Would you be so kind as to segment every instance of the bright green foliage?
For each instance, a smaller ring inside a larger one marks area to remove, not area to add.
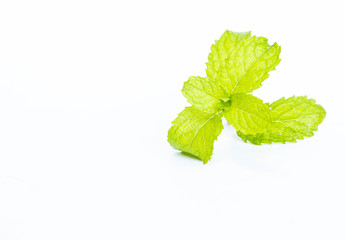
[[[208,78],[212,79],[216,79],[218,70],[221,64],[229,55],[232,49],[240,42],[245,39],[249,38],[251,34],[250,32],[239,33],[233,32],[226,30],[223,34],[219,40],[218,40],[214,42],[216,43],[211,46],[211,52],[208,57],[208,63],[206,63],[207,67],[206,72]]]
[[[263,143],[270,144],[276,142],[282,143],[289,142],[296,142],[297,139],[302,139],[305,137],[310,137],[314,135],[313,131],[317,131],[318,126],[323,120],[326,114],[325,110],[319,105],[315,104],[315,100],[309,99],[305,96],[303,97],[291,97],[287,99],[283,98],[269,105],[273,123],[271,128],[266,132],[253,135],[247,135],[244,132],[238,131],[238,135],[246,142],[247,141],[259,145]]]
[[[183,95],[186,97],[187,101],[191,104],[196,108],[207,112],[212,113],[218,109],[217,107],[220,103],[220,99],[226,99],[227,97],[226,93],[220,85],[212,81],[208,78],[203,78],[198,76],[196,77],[190,77],[184,84],[182,91]]]
[[[223,127],[221,118],[218,113],[211,114],[203,112],[193,107],[188,107],[178,115],[178,116],[172,123],[173,125],[170,129],[168,135],[168,141],[175,149],[190,153],[200,158],[205,163],[210,160],[213,150],[213,146],[214,142],[222,131]]]
[[[281,50],[278,44],[269,45],[266,38],[251,36],[251,32],[239,33],[225,31],[221,38],[212,45],[208,60],[206,72],[207,77],[190,77],[184,84],[182,91],[187,100],[192,106],[185,108],[172,123],[173,124],[168,133],[168,141],[175,149],[192,154],[203,160],[204,164],[210,160],[213,152],[213,145],[223,128],[221,117],[224,116],[227,121],[236,128],[238,134],[245,142],[249,141],[254,144],[296,142],[297,139],[313,136],[313,132],[317,130],[318,125],[322,122],[325,116],[325,110],[313,100],[305,97],[292,97],[288,99],[283,98],[271,104],[265,104],[259,99],[248,93],[260,87],[269,74],[280,62],[279,56]]]
[[[243,40],[249,38],[251,34],[250,32],[239,33],[233,32],[227,30],[223,34],[219,40],[214,43],[211,47],[211,52],[208,57],[207,70],[206,68],[207,77],[203,78],[198,76],[194,77],[190,77],[184,84],[182,91],[188,102],[198,109],[211,113],[218,110],[218,105],[220,102],[220,100],[225,101],[229,101],[229,95],[226,91],[225,87],[221,85],[221,83],[217,77],[217,73],[220,66],[226,59],[229,55],[232,49],[239,43]]]
[[[231,97],[231,107],[224,112],[224,116],[227,120],[235,129],[244,133],[245,134],[252,134],[261,133],[266,131],[271,127],[272,121],[269,107],[263,103],[263,101],[249,94],[236,94]]]
[[[249,93],[260,87],[262,82],[269,76],[268,72],[274,70],[276,65],[278,65],[280,61],[279,56],[281,49],[275,42],[271,47],[267,42],[266,38],[254,36],[243,41],[236,45],[230,54],[227,60],[222,63],[219,69],[218,76],[219,80],[226,90],[229,95],[237,93]]]

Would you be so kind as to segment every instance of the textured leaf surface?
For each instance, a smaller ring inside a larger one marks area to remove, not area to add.
[[[219,81],[226,89],[229,95],[237,93],[249,93],[260,87],[262,82],[269,76],[268,72],[274,70],[276,65],[278,65],[280,61],[279,57],[281,49],[275,42],[271,47],[268,43],[266,38],[254,36],[242,41],[238,44],[236,46],[225,61],[220,66],[218,74]]]
[[[221,99],[226,99],[227,97],[225,90],[216,82],[212,81],[208,78],[203,78],[198,76],[196,77],[190,77],[184,84],[182,91],[183,95],[186,97],[187,101],[191,104],[196,108],[207,112],[212,113],[216,111]]]
[[[173,124],[168,133],[168,141],[175,149],[189,153],[198,157],[206,164],[212,156],[214,142],[223,128],[221,117],[224,116],[231,125],[237,130],[237,134],[246,142],[248,141],[254,144],[295,142],[299,139],[312,136],[326,115],[325,110],[311,99],[304,97],[294,97],[287,99],[283,98],[271,104],[264,104],[262,100],[248,94],[261,86],[263,81],[269,76],[269,72],[275,69],[280,61],[279,57],[281,49],[276,42],[269,46],[267,38],[252,36],[250,32],[240,33],[225,31],[221,38],[213,44],[207,61],[206,77],[190,77],[184,84],[182,92],[192,107],[185,108],[172,123]]]
[[[226,30],[218,41],[214,42],[216,43],[211,46],[211,52],[208,57],[208,62],[206,63],[207,67],[206,71],[208,78],[212,79],[216,79],[218,70],[221,64],[229,55],[232,49],[240,42],[245,39],[249,38],[251,34],[250,32],[245,32],[241,33],[233,32]]]
[[[224,116],[230,124],[234,126],[234,128],[246,134],[252,134],[261,133],[267,131],[270,127],[272,122],[269,107],[261,100],[249,94],[236,94],[231,97],[231,107],[224,112]]]
[[[286,128],[279,123],[275,122],[273,122],[271,127],[270,130],[264,133],[258,133],[254,135],[249,134],[247,135],[239,131],[237,131],[238,136],[245,142],[249,141],[253,144],[257,145],[261,145],[263,143],[267,144],[276,143],[296,142],[296,136],[294,132],[291,128]]]
[[[207,113],[199,110],[193,107],[188,107],[178,115],[178,116],[172,123],[173,125],[170,129],[168,133],[168,141],[175,149],[189,153],[194,155],[198,157],[202,160],[204,164],[208,162],[212,156],[213,150],[213,146],[214,142],[222,131],[223,127],[221,118],[218,113],[212,114]]]
[[[271,128],[265,133],[253,135],[247,135],[241,132],[237,132],[244,142],[248,141],[254,144],[260,145],[262,143],[270,144],[274,142],[280,143],[291,142],[296,142],[297,139],[302,139],[305,137],[310,137],[314,135],[313,131],[317,131],[318,126],[323,120],[326,114],[325,110],[312,99],[307,99],[307,97],[294,97],[296,96],[286,99],[282,98],[270,105],[272,119],[273,123]]]

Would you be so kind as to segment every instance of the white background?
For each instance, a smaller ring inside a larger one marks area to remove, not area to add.
[[[109,239],[195,239],[238,240],[345,239],[345,217],[344,96],[344,63],[345,45],[343,1],[330,0],[326,1],[230,1],[84,1],[70,0],[48,1],[1,0],[0,5],[0,240]],[[210,163],[203,165],[199,160],[183,155],[169,146],[166,139],[170,123],[187,104],[180,90],[190,75],[204,76],[205,63],[212,43],[227,29],[234,31],[252,31],[254,35],[264,36],[282,46],[281,63],[255,94],[267,102],[294,95],[306,95],[317,100],[327,111],[326,117],[315,136],[295,144],[255,146],[243,143],[236,135],[234,129],[225,123],[225,128],[215,145],[214,155]]]

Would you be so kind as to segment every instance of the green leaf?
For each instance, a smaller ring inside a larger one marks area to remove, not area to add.
[[[276,42],[271,47],[268,43],[266,38],[254,36],[242,41],[238,44],[236,46],[225,61],[221,65],[218,72],[218,78],[221,85],[225,87],[229,96],[238,93],[249,93],[260,87],[262,82],[269,76],[268,72],[274,70],[276,65],[278,65],[280,61],[279,57],[281,49]]]
[[[221,117],[219,116],[219,112],[212,114],[201,111],[193,107],[188,107],[178,115],[178,116],[172,123],[173,125],[170,129],[168,133],[168,141],[172,147],[178,150],[189,153],[196,156],[202,160],[205,165],[210,159],[212,155],[213,151],[213,146],[214,142],[217,138],[221,132],[223,128]]]
[[[239,131],[237,131],[238,136],[245,142],[249,142],[256,145],[260,145],[263,143],[267,144],[276,143],[296,142],[296,136],[294,132],[291,128],[286,128],[279,123],[275,122],[273,122],[271,128],[267,132],[263,133],[258,133],[254,135],[249,134],[247,135]]]
[[[263,101],[249,94],[235,94],[230,99],[231,103],[231,107],[224,112],[224,116],[231,125],[236,129],[246,134],[254,134],[263,132],[267,131],[270,127],[272,122],[269,107],[263,103]]]
[[[205,112],[213,113],[217,110],[220,103],[220,99],[226,99],[227,97],[225,90],[217,83],[212,81],[208,78],[203,78],[198,76],[196,77],[190,77],[184,84],[182,91],[183,95],[186,97],[187,101],[191,104],[196,108],[202,111],[207,111]]]
[[[263,143],[270,144],[275,142],[279,143],[292,142],[296,142],[297,139],[304,139],[304,137],[310,137],[314,135],[314,131],[317,131],[318,125],[322,122],[325,117],[326,113],[322,106],[315,104],[315,100],[309,99],[305,96],[301,97],[295,97],[295,96],[287,99],[283,98],[269,105],[273,123],[271,128],[265,133],[253,135],[247,135],[241,132],[237,132],[244,142],[248,141],[254,144],[258,144],[259,145]]]
[[[207,75],[207,77],[211,79],[215,79],[217,78],[217,74],[219,67],[224,60],[228,57],[232,49],[240,42],[245,39],[249,38],[251,34],[250,32],[245,32],[241,33],[233,32],[226,30],[222,35],[220,39],[214,42],[216,43],[211,46],[211,52],[208,57],[208,62],[206,63],[207,67],[206,71]]]
[[[219,40],[214,43],[211,47],[211,52],[208,57],[207,70],[206,68],[207,77],[203,78],[198,76],[194,77],[190,77],[184,84],[182,91],[183,95],[186,97],[187,101],[195,107],[203,111],[209,112],[211,113],[217,111],[217,106],[221,100],[225,101],[229,100],[229,96],[217,77],[217,73],[220,65],[229,55],[232,49],[240,42],[245,39],[249,38],[251,34],[250,32],[239,33],[233,32],[227,30],[223,34]]]

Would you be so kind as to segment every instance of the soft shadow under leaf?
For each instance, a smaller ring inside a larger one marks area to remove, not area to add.
[[[200,161],[202,161],[202,160],[194,155],[191,154],[186,152],[180,152],[179,155],[181,156],[188,157],[188,158]]]

